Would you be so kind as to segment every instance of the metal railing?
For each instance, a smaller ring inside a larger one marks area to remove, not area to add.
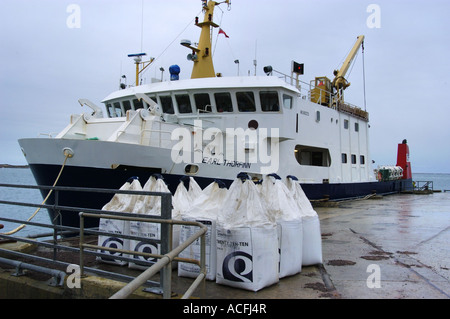
[[[53,276],[52,285],[63,286],[65,273],[52,268],[44,267],[22,262],[17,259],[28,259],[35,263],[40,262],[48,263],[55,267],[67,267],[74,264],[58,260],[58,251],[68,251],[79,255],[80,278],[89,273],[111,279],[129,283],[120,291],[115,294],[113,298],[125,298],[141,286],[150,287],[147,291],[161,293],[164,298],[171,298],[171,288],[172,260],[197,264],[200,268],[199,274],[182,298],[189,298],[194,290],[204,279],[206,275],[205,256],[205,235],[207,228],[202,223],[187,221],[173,220],[171,215],[172,207],[172,195],[168,193],[159,193],[155,192],[74,187],[0,184],[0,188],[12,188],[33,189],[53,191],[55,195],[53,204],[40,204],[12,201],[0,200],[0,204],[18,206],[50,209],[58,212],[62,211],[71,212],[80,216],[80,228],[74,227],[41,223],[10,218],[0,216],[0,221],[53,229],[53,231],[41,234],[24,237],[0,233],[0,239],[11,241],[26,243],[46,248],[53,249],[53,259],[47,258],[28,253],[24,253],[0,248],[0,254],[11,256],[15,259],[1,258],[0,262],[16,267],[16,275],[22,275],[22,269],[27,269],[48,274]],[[84,228],[85,218],[100,218],[161,224],[159,240],[145,238],[128,234],[114,234],[115,237],[131,240],[156,243],[160,245],[160,255],[94,245],[85,242],[86,234],[101,236],[111,236],[111,233],[102,231],[97,228]],[[161,196],[161,215],[152,215],[134,214],[81,207],[63,206],[58,203],[59,192],[79,192],[153,196]],[[149,268],[137,277],[122,274],[118,272],[107,271],[85,265],[85,255],[89,254],[101,258],[112,259],[112,255],[101,251],[116,252],[123,254],[113,258],[130,262],[135,262],[135,256],[158,258],[159,262],[140,260],[139,264]],[[198,231],[184,242],[172,250],[172,241],[173,225],[183,225],[199,227]],[[198,238],[201,238],[201,251],[200,260],[182,258],[176,257]],[[65,235],[79,235],[79,247],[72,247],[60,244]],[[151,281],[150,277],[160,272],[160,282]],[[53,237],[53,240],[37,241],[38,237]]]
[[[414,191],[424,192],[429,191],[429,192],[433,192],[433,181],[414,181]]]

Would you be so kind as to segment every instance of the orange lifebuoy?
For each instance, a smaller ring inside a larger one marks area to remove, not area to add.
[[[381,172],[378,172],[378,180],[381,181],[382,180],[382,176]]]

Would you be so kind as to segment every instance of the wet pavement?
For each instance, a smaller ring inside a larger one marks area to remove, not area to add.
[[[323,264],[303,268],[300,274],[280,279],[278,283],[257,292],[248,291],[221,285],[208,281],[195,291],[193,297],[201,299],[389,299],[449,299],[450,295],[450,203],[450,193],[435,193],[427,195],[399,194],[363,200],[347,201],[325,207],[314,207],[320,218],[322,238]],[[172,274],[172,289],[174,298],[181,297],[194,279],[179,277],[175,269]],[[125,267],[112,266],[130,275],[137,276],[141,272]],[[76,264],[78,258],[78,254],[69,254],[64,258]],[[104,268],[110,266],[96,262],[94,258],[89,266]],[[110,298],[111,292],[106,295],[96,295],[95,298]],[[155,298],[154,294],[148,294],[148,298]]]
[[[370,200],[345,202],[340,203],[339,207],[320,207],[316,208],[321,220],[321,229],[323,241],[323,251],[324,267],[340,297],[346,299],[370,299],[375,298],[392,299],[403,298],[449,299],[450,292],[450,193],[436,193],[427,195],[398,194]]]

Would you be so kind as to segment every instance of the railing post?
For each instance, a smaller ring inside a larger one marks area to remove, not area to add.
[[[80,262],[79,260],[80,266],[80,277],[83,277],[84,273],[84,251],[83,253],[84,247],[84,217],[82,212],[79,213],[80,219],[80,238],[79,242],[80,256]]]
[[[166,223],[161,223],[161,250],[160,254],[165,255],[169,253],[172,249],[172,224]],[[164,299],[171,299],[171,282],[172,264],[170,261],[163,269],[161,275],[161,279]],[[162,194],[161,199],[161,217],[166,220],[172,219],[172,199],[171,194]]]
[[[59,198],[59,194],[58,190],[55,190],[55,194],[54,205],[55,209],[54,209],[57,215],[60,216],[59,209],[56,209],[57,206],[58,208],[59,202],[58,204]],[[55,226],[53,229],[53,244],[56,245],[57,243],[58,230]],[[57,254],[57,247],[53,248],[53,260],[56,260]],[[54,190],[52,189],[48,191],[50,192]]]

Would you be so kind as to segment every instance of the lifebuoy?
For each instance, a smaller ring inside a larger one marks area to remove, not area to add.
[[[382,176],[381,172],[378,172],[378,180],[381,181],[382,180]]]

